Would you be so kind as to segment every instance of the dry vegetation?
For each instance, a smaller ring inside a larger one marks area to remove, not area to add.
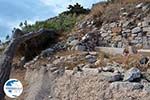
[[[90,15],[87,16],[91,16],[93,18],[97,19],[97,22],[110,22],[118,20],[119,18],[120,9],[123,7],[126,7],[127,3],[128,5],[128,6],[140,3],[141,2],[146,2],[144,3],[149,2],[150,2],[150,0],[114,0],[114,2],[109,2],[111,3],[106,2],[102,2],[94,5],[92,8]]]
[[[149,2],[150,0],[116,0],[116,3],[118,1],[123,4],[132,3],[134,3],[145,2]]]
[[[141,65],[140,62],[139,62],[142,57],[142,55],[138,54],[131,54],[127,56],[124,56],[119,54],[114,56],[114,55],[103,53],[105,52],[100,52],[99,55],[98,59],[99,61],[97,65],[97,67],[101,67],[106,66],[107,63],[117,63],[123,65],[125,69],[129,69],[133,67],[137,67],[138,68],[142,71],[146,71],[149,67],[150,69],[150,64]]]
[[[93,6],[90,14],[94,17],[102,17],[100,16],[104,13],[105,9],[105,6],[106,8],[107,4],[97,4]]]
[[[77,58],[77,59],[74,60],[76,61],[70,61],[72,62],[68,61],[63,63],[63,65],[67,67],[67,70],[72,70],[76,67],[78,66],[76,65],[82,64],[86,64],[86,63],[85,59],[80,59],[80,54],[82,54],[78,51],[61,51],[63,52],[59,52],[55,55],[60,56],[65,56],[65,57],[70,55]],[[79,56],[79,60],[78,58]]]

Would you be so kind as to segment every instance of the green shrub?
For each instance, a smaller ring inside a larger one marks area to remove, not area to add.
[[[88,9],[84,9],[80,4],[76,3],[76,4],[72,6],[73,5],[69,5],[68,10],[69,8],[69,10],[62,13],[57,16],[44,21],[37,21],[35,24],[31,25],[28,24],[26,20],[23,24],[21,21],[20,25],[19,25],[23,32],[24,31],[25,33],[39,30],[40,28],[53,29],[57,31],[66,32],[71,31],[74,26],[76,23],[77,22],[83,18],[84,17],[80,17],[83,16],[89,12],[89,10]]]
[[[69,11],[65,11],[64,14],[77,14],[78,15],[83,14],[87,14],[91,11],[88,9],[83,8],[83,6],[82,6],[78,3],[74,4],[76,5],[69,5],[68,10]]]
[[[35,31],[39,30],[40,28],[53,29],[57,31],[63,31],[68,32],[66,31],[71,31],[72,27],[73,28],[77,21],[81,20],[80,18],[82,17],[79,17],[83,15],[78,16],[80,15],[72,14],[60,14],[59,16],[49,19],[45,21],[37,21],[35,24],[31,25],[22,26],[21,28],[24,32],[28,32]]]

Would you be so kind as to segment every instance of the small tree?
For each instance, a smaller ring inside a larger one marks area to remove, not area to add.
[[[81,14],[86,14],[90,12],[90,10],[88,9],[86,9],[78,3],[74,4],[76,5],[69,5],[68,8],[69,11],[63,12],[66,14],[74,14],[74,13],[78,15]]]
[[[111,2],[112,3],[116,2],[116,0],[107,0],[107,2]]]
[[[13,35],[16,29],[15,26],[12,31]]]
[[[18,25],[22,28],[23,27],[23,23],[22,22]]]
[[[28,25],[27,21],[26,19],[24,23],[25,27],[29,26]]]
[[[8,34],[6,37],[6,40],[9,40],[10,36]]]

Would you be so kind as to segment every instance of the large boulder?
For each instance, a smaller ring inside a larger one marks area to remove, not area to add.
[[[124,77],[124,81],[135,82],[140,80],[141,78],[141,71],[137,68],[134,67],[130,69],[125,73]]]
[[[111,76],[108,81],[110,82],[121,81],[123,80],[123,75],[120,74],[122,73],[113,73],[115,74]]]

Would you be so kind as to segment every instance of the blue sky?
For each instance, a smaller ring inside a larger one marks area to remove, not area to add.
[[[33,24],[35,21],[40,20],[44,20],[57,15],[61,12],[66,10],[67,6],[70,4],[74,4],[78,2],[86,8],[90,8],[91,7],[93,3],[96,3],[102,0],[0,0],[0,5],[1,3],[0,10],[0,39],[4,40],[7,34],[11,34],[11,30],[15,27],[19,27],[18,26],[20,22],[24,22],[26,20],[29,22],[27,23]]]

